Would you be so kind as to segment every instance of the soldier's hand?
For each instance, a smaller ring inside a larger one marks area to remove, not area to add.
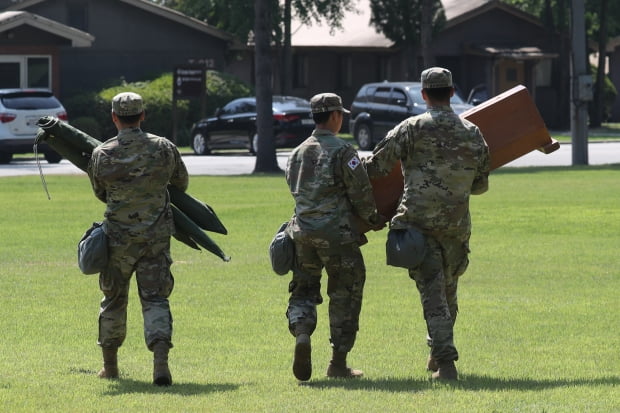
[[[374,231],[379,231],[386,227],[387,223],[390,220],[384,216],[380,214],[378,216],[378,222],[370,228]]]

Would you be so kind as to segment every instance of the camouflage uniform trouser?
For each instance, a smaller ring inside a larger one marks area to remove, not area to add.
[[[453,327],[456,320],[458,310],[457,293],[458,278],[465,272],[469,262],[468,257],[469,250],[467,241],[452,239],[439,241],[430,236],[426,235],[427,253],[419,267],[409,270],[409,275],[415,282],[419,292],[428,333],[428,343],[431,348],[431,356],[439,362],[457,360],[458,354],[453,338]]]
[[[168,298],[173,289],[174,279],[170,271],[172,261],[170,255],[170,239],[166,238],[153,242],[109,246],[109,262],[106,270],[101,273],[99,278],[100,288],[104,295],[100,305],[99,322],[99,333],[98,344],[102,347],[119,347],[124,342],[126,335],[128,292],[132,274],[135,272],[142,309],[144,326],[144,334],[147,347],[152,350],[152,346],[158,341],[163,341],[172,346],[171,340],[172,332],[172,317],[170,311]]]
[[[312,246],[296,243],[296,267],[293,272],[293,278],[289,285],[290,298],[286,314],[288,319],[290,333],[296,336],[296,331],[312,334],[316,328],[317,320],[316,305],[321,304],[323,300],[321,294],[321,271],[324,266],[328,277],[327,293],[329,300],[330,341],[334,350],[342,352],[349,352],[353,347],[359,327],[359,322],[366,271],[362,255],[358,244],[352,243],[339,246],[335,248],[316,248]]]

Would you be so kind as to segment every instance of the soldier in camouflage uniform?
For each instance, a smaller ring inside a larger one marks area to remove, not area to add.
[[[95,195],[106,204],[104,227],[109,243],[109,262],[106,269],[99,275],[100,288],[104,295],[100,306],[98,343],[103,349],[104,366],[98,375],[103,378],[118,378],[117,350],[125,340],[129,282],[135,271],[144,320],[144,334],[147,347],[154,352],[154,365],[153,382],[157,385],[170,385],[172,380],[168,365],[168,351],[172,346],[172,320],[168,298],[175,282],[171,273],[170,237],[175,230],[167,187],[170,183],[185,192],[188,185],[188,173],[176,146],[165,138],[143,132],[139,127],[145,116],[142,98],[136,93],[120,93],[112,99],[112,119],[118,130],[118,135],[94,149],[88,168],[88,172]]]
[[[459,357],[453,339],[453,328],[458,309],[457,300],[457,286],[459,277],[464,273],[468,265],[469,242],[471,227],[469,208],[469,198],[471,194],[480,194],[488,190],[489,158],[488,148],[479,129],[473,124],[455,114],[450,106],[450,98],[454,92],[451,73],[447,69],[435,67],[422,72],[422,95],[429,109],[423,114],[406,119],[390,131],[364,162],[370,177],[385,176],[400,160],[404,179],[404,191],[395,215],[390,222],[390,230],[413,228],[423,233],[426,240],[426,253],[419,267],[408,269],[409,275],[415,282],[420,294],[431,351],[426,367],[433,372],[433,378],[457,379],[457,372],[454,363]]]
[[[286,179],[296,203],[295,213],[287,228],[287,232],[294,241],[296,252],[296,264],[289,287],[290,297],[287,312],[290,333],[296,337],[293,371],[296,378],[303,381],[309,380],[312,371],[310,337],[317,324],[316,304],[322,304],[321,287],[321,272],[324,267],[328,277],[327,293],[329,298],[330,341],[333,353],[327,372],[328,377],[354,378],[362,375],[361,371],[347,367],[346,358],[355,342],[365,280],[365,266],[359,246],[365,242],[365,238],[358,228],[358,219],[376,229],[382,228],[385,224],[378,215],[368,177],[354,148],[335,136],[341,128],[344,113],[350,113],[342,107],[341,97],[331,93],[322,93],[311,98],[311,107],[316,127],[311,136],[293,151],[288,161]]]

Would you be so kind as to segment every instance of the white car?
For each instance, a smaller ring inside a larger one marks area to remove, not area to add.
[[[67,114],[65,109],[52,92],[46,89],[0,89],[0,164],[6,164],[10,162],[14,154],[32,153],[34,143],[38,130],[37,121],[44,116],[53,116],[67,122]],[[49,163],[59,163],[62,157],[45,144],[40,144],[38,149]]]

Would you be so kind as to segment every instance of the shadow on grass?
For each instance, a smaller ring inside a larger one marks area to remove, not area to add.
[[[233,391],[238,389],[241,385],[230,383],[209,383],[205,384],[189,383],[178,383],[173,381],[173,386],[156,386],[149,382],[127,379],[122,377],[115,380],[110,380],[110,385],[107,391],[103,392],[103,396],[117,396],[127,394],[133,394],[138,393],[149,394],[162,393],[189,396],[212,393],[216,392]]]
[[[323,379],[301,383],[300,386],[319,389],[330,388],[341,388],[351,390],[367,390],[393,392],[410,392],[425,391],[440,386],[447,386],[457,389],[468,391],[533,391],[563,387],[588,386],[620,386],[620,376],[612,376],[597,378],[539,380],[527,378],[503,378],[475,375],[461,375],[458,382],[434,382],[430,378],[424,379],[402,378],[391,378],[348,380]]]
[[[191,396],[216,392],[233,391],[238,389],[241,385],[232,383],[210,383],[204,384],[175,382],[173,377],[173,386],[155,386],[149,381],[136,380],[123,377],[122,371],[119,379],[106,380],[97,378],[97,371],[87,369],[71,368],[70,373],[90,376],[97,380],[105,380],[109,385],[108,389],[102,393],[106,396],[117,396],[127,394],[131,394],[142,393],[147,394],[164,393]]]
[[[521,174],[528,173],[550,172],[573,171],[579,171],[577,170],[586,171],[609,170],[620,170],[620,163],[613,163],[615,164],[593,165],[561,166],[543,166],[507,167],[501,167],[492,171],[491,170],[491,175]]]

